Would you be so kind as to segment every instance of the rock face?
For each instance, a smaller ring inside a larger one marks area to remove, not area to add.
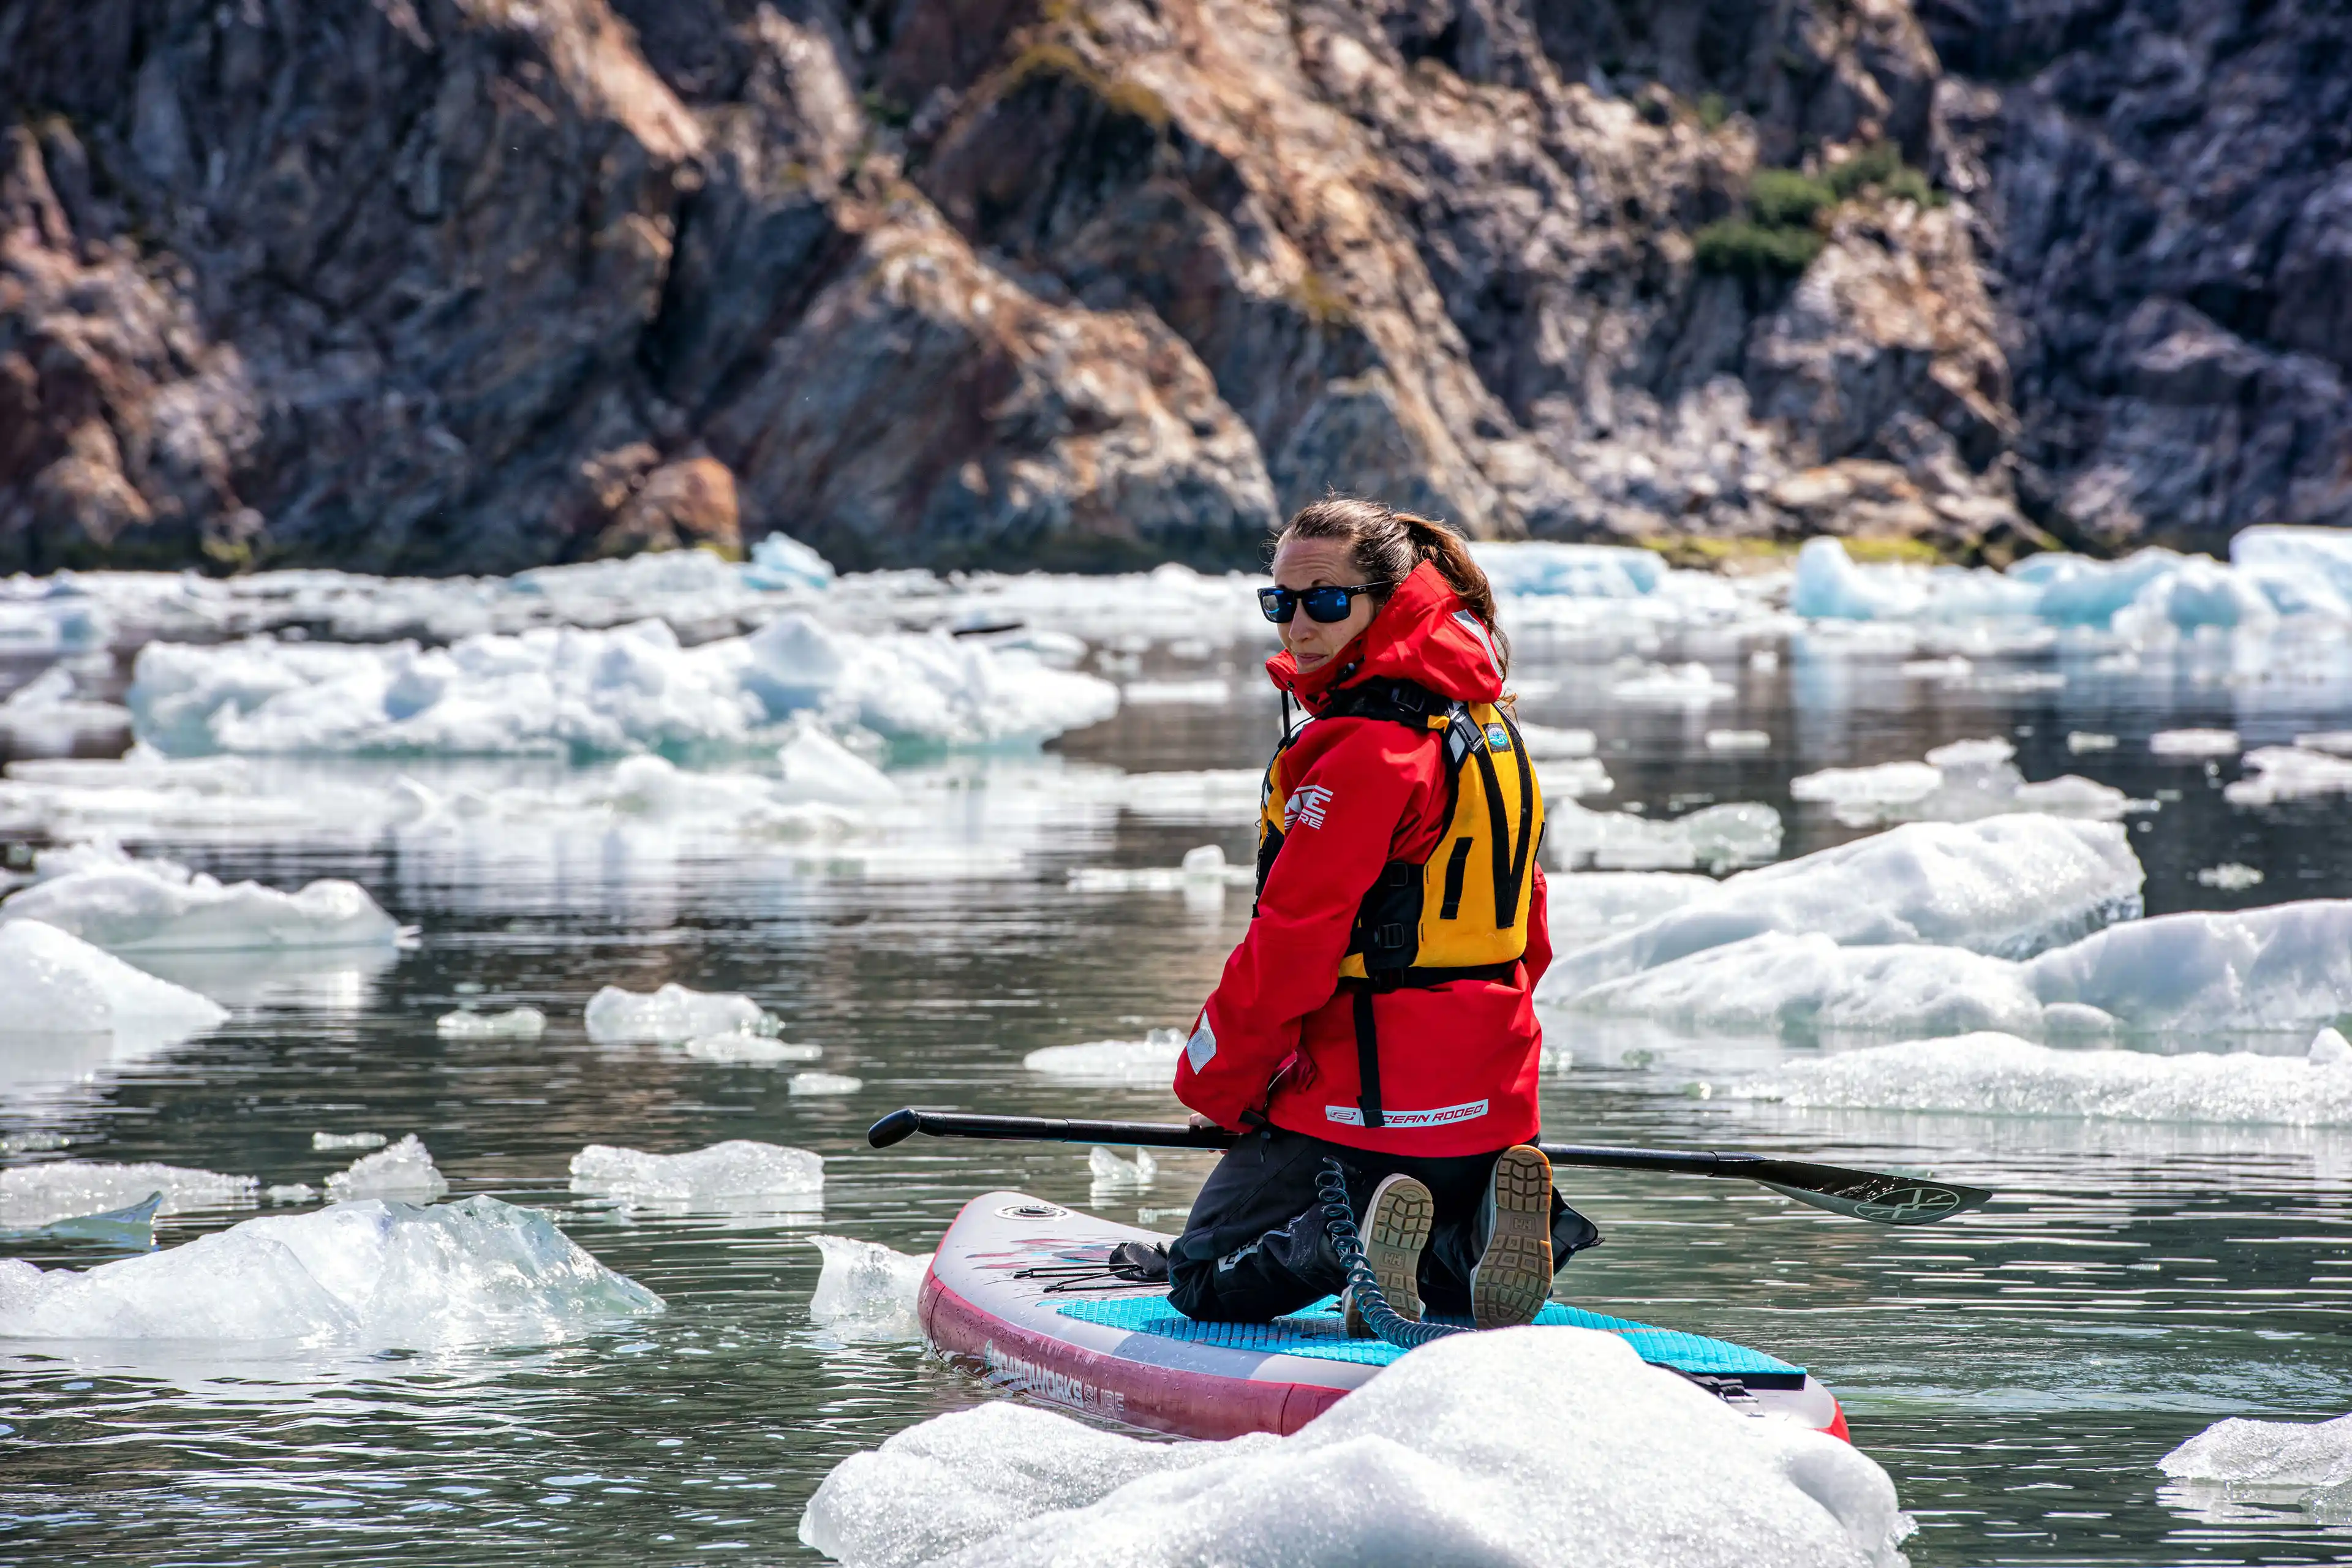
[[[1678,0],[336,0],[298,7],[168,0],[19,0],[0,12],[0,565],[326,563],[384,571],[477,571],[793,532],[849,566],[1248,564],[1279,513],[1332,488],[1388,496],[1486,535],[1766,541],[1827,530],[1996,558],[2043,544],[2217,543],[2251,521],[2352,521],[2352,23],[2317,4],[2185,9],[2134,0],[1804,0],[1776,8]]]

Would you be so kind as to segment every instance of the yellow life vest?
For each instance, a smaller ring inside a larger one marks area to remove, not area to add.
[[[1523,742],[1509,716],[1493,704],[1455,701],[1403,680],[1372,680],[1344,689],[1325,716],[1376,718],[1441,734],[1450,769],[1445,827],[1425,861],[1388,863],[1360,904],[1339,975],[1374,991],[1443,984],[1457,979],[1506,979],[1525,951],[1533,859],[1546,826],[1543,804]],[[1298,785],[1285,773],[1292,736],[1287,734],[1267,767],[1262,805],[1256,884],[1261,893],[1289,825],[1285,819]]]

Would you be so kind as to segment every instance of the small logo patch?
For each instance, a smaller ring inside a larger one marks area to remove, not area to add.
[[[1187,1043],[1185,1054],[1194,1073],[1202,1072],[1217,1053],[1217,1041],[1204,1014],[1198,1026]]]
[[[1319,828],[1324,823],[1326,813],[1333,797],[1333,791],[1321,785],[1306,785],[1294,792],[1286,801],[1284,808],[1284,825],[1286,832],[1302,821],[1307,826]]]
[[[1489,1101],[1483,1100],[1438,1109],[1408,1110],[1382,1110],[1383,1122],[1387,1127],[1400,1130],[1442,1126],[1484,1117],[1488,1112]],[[1326,1121],[1339,1125],[1363,1126],[1363,1112],[1357,1106],[1326,1105]]]
[[[1511,750],[1510,736],[1507,728],[1499,722],[1486,726],[1485,734],[1489,751],[1496,752],[1507,752]]]

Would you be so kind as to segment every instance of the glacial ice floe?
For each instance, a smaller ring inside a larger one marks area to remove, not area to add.
[[[2134,805],[2125,792],[2072,774],[2029,784],[2014,763],[2015,747],[2004,738],[1993,737],[1951,742],[1930,751],[1925,760],[1822,770],[1791,779],[1789,790],[1795,800],[1828,805],[1840,823],[1857,827],[1902,821],[1963,821],[2011,812],[2032,812],[2096,820],[2116,820]]]
[[[383,1134],[372,1131],[337,1132],[321,1130],[312,1132],[310,1146],[314,1152],[367,1151],[383,1148],[391,1141]]]
[[[919,1289],[933,1255],[909,1256],[875,1243],[823,1234],[806,1238],[821,1252],[821,1275],[808,1307],[811,1323],[844,1340],[910,1341],[922,1337],[917,1309]]]
[[[400,928],[357,883],[339,879],[315,880],[291,894],[249,880],[226,885],[168,859],[131,858],[106,845],[86,845],[38,857],[38,881],[0,901],[0,924],[36,920],[113,952],[277,951],[391,946],[400,939]]]
[[[774,1034],[779,1029],[775,1019],[742,993],[701,993],[676,983],[667,983],[653,993],[635,993],[611,984],[598,990],[586,1005],[583,1021],[590,1039],[600,1044],[681,1044],[699,1037],[733,1033]]]
[[[2208,728],[2184,728],[2156,731],[2149,736],[2148,750],[2154,755],[2178,758],[2200,759],[2235,756],[2241,748],[2241,737],[2236,731]]]
[[[2352,1482],[2352,1415],[2314,1423],[2279,1422],[2231,1416],[2211,1425],[2169,1451],[2157,1464],[2161,1472],[2178,1481],[2315,1490],[2344,1487]]]
[[[660,1154],[624,1147],[591,1144],[573,1156],[570,1163],[571,1188],[574,1193],[618,1199],[629,1204],[692,1204],[742,1199],[812,1198],[823,1193],[824,1169],[822,1158],[810,1151],[745,1140],[730,1140],[700,1149],[672,1154]]]
[[[1699,867],[1717,871],[1757,865],[1779,854],[1784,827],[1778,811],[1769,805],[1746,802],[1710,805],[1675,818],[1653,818],[1629,811],[1597,812],[1546,791],[1547,841],[1554,865],[1568,871],[1589,866],[1597,870],[1685,870]]]
[[[169,1215],[201,1209],[254,1206],[260,1185],[255,1177],[150,1163],[124,1163],[65,1159],[0,1169],[0,1225],[15,1228],[37,1227],[71,1217],[123,1208],[153,1194],[162,1194],[161,1214]]]
[[[1029,1070],[1075,1081],[1105,1084],[1147,1083],[1163,1086],[1172,1081],[1176,1064],[1185,1046],[1186,1030],[1159,1027],[1150,1029],[1144,1040],[1104,1040],[1035,1049],[1024,1056],[1023,1066]]]
[[[566,628],[469,637],[445,648],[290,643],[263,637],[219,646],[152,643],[140,652],[129,698],[141,737],[168,753],[607,754],[645,751],[748,750],[782,739],[794,714],[812,713],[834,727],[860,726],[889,738],[959,745],[1044,738],[1111,716],[1118,693],[1108,681],[945,636],[841,631],[790,613],[750,635],[685,647],[665,623],[648,620],[602,631]]]
[[[67,663],[58,663],[40,673],[0,700],[0,735],[16,750],[67,750],[82,740],[127,739],[132,719],[128,710],[119,703],[80,697],[75,672]]]
[[[116,1053],[127,1056],[173,1043],[226,1021],[228,1011],[201,994],[137,969],[77,936],[32,918],[0,922],[0,1077],[15,1077],[18,1068],[37,1073],[46,1042],[55,1037],[110,1036]]]
[[[40,1268],[17,1259],[0,1261],[0,1338],[53,1341],[277,1342],[289,1347],[374,1350],[551,1342],[665,1310],[658,1296],[598,1263],[538,1212],[480,1196],[431,1208],[384,1201],[354,1202],[297,1215],[253,1218],[178,1247],[81,1270]]]
[[[2302,747],[2259,747],[2246,752],[2241,762],[2248,775],[2224,785],[2223,795],[2233,805],[2255,806],[2271,805],[2285,800],[2352,794],[2352,760]]]
[[[1087,1159],[1093,1199],[1098,1203],[1106,1199],[1149,1190],[1157,1178],[1158,1165],[1148,1148],[1137,1147],[1131,1158],[1124,1158],[1108,1148],[1097,1146],[1089,1149]]]
[[[863,1080],[854,1076],[821,1071],[805,1071],[792,1075],[787,1083],[787,1093],[795,1096],[837,1096],[856,1093],[864,1088]]]
[[[2352,900],[2310,900],[2236,911],[2192,911],[2119,922],[2021,962],[1948,944],[1842,944],[1827,932],[1777,930],[1715,945],[1572,992],[1546,985],[1544,999],[1589,1016],[1643,1019],[1715,1033],[1814,1034],[1952,1034],[1990,1029],[2034,1038],[2081,1038],[2121,1035],[2179,1038],[2309,1034],[2352,1010]]]
[[[367,1199],[393,1199],[422,1204],[433,1202],[447,1193],[450,1184],[436,1166],[429,1152],[414,1132],[358,1159],[345,1170],[327,1176],[325,1193],[331,1205]]]
[[[1075,868],[1067,873],[1066,882],[1070,891],[1084,893],[1128,891],[1168,892],[1250,885],[1255,874],[1253,866],[1229,864],[1222,846],[1210,843],[1187,851],[1178,868]]]
[[[1637,926],[1559,956],[1539,987],[1543,1001],[1565,1004],[1602,983],[1765,932],[1820,933],[1843,945],[1934,943],[1996,955],[2022,956],[2139,912],[2143,873],[2120,825],[2020,814],[1962,824],[1909,824],[1854,842],[1728,877],[1712,893],[1669,910]]]
[[[491,1014],[463,1009],[436,1017],[436,1033],[442,1038],[460,1040],[533,1039],[544,1035],[547,1020],[540,1008],[524,1005]]]
[[[2167,1055],[2116,1049],[2057,1048],[1994,1031],[1906,1042],[1844,1050],[1819,1058],[1784,1061],[1764,1078],[1732,1087],[1734,1096],[1810,1109],[1828,1108],[2021,1117],[2097,1119],[2146,1122],[2251,1123],[2301,1127],[2352,1127],[2352,1065],[2340,1058],[2199,1052]]]
[[[997,1401],[922,1423],[835,1467],[806,1507],[802,1541],[852,1568],[895,1568],[950,1558],[961,1567],[1111,1560],[1138,1568],[1215,1562],[1328,1563],[1668,1563],[1683,1568],[1895,1568],[1910,1526],[1885,1471],[1850,1444],[1785,1423],[1748,1418],[1688,1382],[1649,1367],[1617,1336],[1570,1329],[1514,1329],[1451,1337],[1412,1352],[1297,1433],[1212,1443],[1160,1443],[1112,1433],[1026,1405]],[[1352,1506],[1301,1509],[1300,1497],[1352,1500]]]
[[[1641,924],[1659,915],[1715,893],[1719,884],[1710,877],[1684,871],[1591,871],[1555,874],[1547,879],[1549,928],[1555,952],[1570,952]]]
[[[682,1052],[690,1058],[724,1065],[768,1066],[814,1061],[822,1057],[822,1048],[813,1044],[785,1041],[776,1037],[741,1031],[701,1035],[685,1042]]]

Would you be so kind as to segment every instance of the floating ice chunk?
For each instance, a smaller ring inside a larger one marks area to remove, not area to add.
[[[1088,1163],[1094,1190],[1098,1195],[1148,1190],[1156,1179],[1157,1164],[1148,1149],[1138,1147],[1132,1160],[1123,1159],[1109,1149],[1097,1146],[1089,1150]]]
[[[436,1032],[440,1037],[457,1040],[535,1039],[544,1034],[547,1018],[539,1008],[524,1005],[494,1014],[463,1010],[439,1016],[436,1021]]]
[[[2348,1041],[2340,1030],[2332,1026],[2321,1029],[2314,1037],[2306,1050],[2306,1060],[2316,1066],[2337,1066],[2352,1061],[2352,1041]]]
[[[1714,893],[1719,886],[1713,879],[1696,874],[1664,871],[1602,872],[1588,870],[1548,878],[1549,929],[1555,951],[1571,951]]]
[[[814,802],[866,810],[901,799],[899,787],[879,769],[813,724],[803,721],[777,754],[783,776],[781,797],[791,802]]]
[[[1213,844],[1197,847],[1186,853],[1179,868],[1076,868],[1068,872],[1067,886],[1074,892],[1140,891],[1180,891],[1194,887],[1248,886],[1255,879],[1254,867],[1228,865],[1223,847]]]
[[[2352,793],[2352,761],[2301,748],[2263,747],[2246,752],[2242,763],[2252,774],[2225,785],[2224,796],[2234,805],[2264,805],[2285,800]]]
[[[1654,552],[1634,547],[1544,542],[1479,542],[1471,550],[1497,595],[1627,600],[1654,595],[1671,575],[1664,559]]]
[[[448,1193],[448,1183],[436,1167],[428,1151],[412,1132],[397,1142],[360,1158],[344,1171],[328,1176],[325,1188],[330,1202],[338,1204],[364,1199],[394,1199],[427,1204]]]
[[[2005,1033],[1990,1032],[1860,1048],[1822,1058],[1785,1062],[1767,1079],[1734,1089],[1738,1096],[1811,1108],[1846,1108],[2010,1116],[2096,1118],[2148,1122],[2255,1123],[2296,1126],[2352,1126],[2352,1069],[2295,1058],[2245,1053],[2158,1055],[2116,1049],[2061,1049],[2037,1045]]]
[[[1943,777],[1940,770],[1926,763],[1901,762],[1851,768],[1828,769],[1792,778],[1790,787],[1792,799],[1846,806],[1905,805],[1923,800],[1941,787]]]
[[[796,1096],[831,1096],[855,1093],[863,1089],[863,1080],[852,1076],[818,1071],[794,1073],[787,1082],[788,1093]]]
[[[769,1065],[818,1060],[823,1052],[816,1045],[787,1042],[778,1038],[747,1032],[733,1032],[700,1036],[685,1043],[684,1051],[688,1058],[710,1062],[737,1065]]]
[[[1856,768],[1827,770],[1792,779],[1790,789],[1794,799],[1828,804],[1840,823],[1862,827],[1896,821],[1963,821],[2020,810],[2110,821],[2124,816],[2131,802],[2122,791],[2074,775],[2028,784],[2013,764],[2014,746],[1999,737],[1952,742],[1931,751],[1924,763],[1893,763]]]
[[[2143,874],[2119,825],[2017,814],[1962,825],[1913,824],[1790,861],[1738,874],[1714,891],[1622,933],[1558,957],[1539,988],[1544,1000],[1565,1002],[1595,984],[1766,931],[1821,932],[1845,945],[1935,942],[2003,956],[2023,955],[2139,911]]]
[[[2158,1468],[2177,1480],[2244,1484],[2285,1488],[2327,1489],[2352,1483],[2352,1415],[2316,1423],[2270,1422],[2239,1417],[2225,1418],[2184,1442],[2159,1459]]]
[[[429,1209],[377,1201],[352,1203],[304,1215],[255,1218],[178,1247],[78,1271],[0,1263],[0,1336],[57,1340],[281,1341],[306,1347],[337,1343],[358,1349],[425,1348],[459,1343],[546,1343],[621,1320],[661,1312],[659,1297],[597,1263],[539,1213],[481,1196]]]
[[[133,1204],[104,1212],[70,1216],[51,1222],[24,1233],[39,1239],[89,1242],[115,1247],[147,1248],[153,1245],[153,1224],[164,1198],[160,1190]]]
[[[743,1140],[731,1140],[693,1151],[667,1156],[622,1147],[590,1144],[571,1160],[571,1189],[577,1193],[621,1198],[625,1201],[694,1201],[811,1195],[823,1192],[823,1159],[809,1151]]]
[[[2264,879],[2263,873],[2258,869],[2240,863],[2230,862],[2199,869],[2195,876],[2200,885],[2227,891],[2242,891],[2261,884]]]
[[[2076,754],[2114,751],[2118,744],[2117,738],[2110,734],[2084,731],[2071,731],[2066,738],[2069,751]]]
[[[370,1131],[339,1133],[324,1131],[313,1131],[310,1146],[314,1152],[361,1150],[373,1150],[384,1147],[389,1141],[384,1134]]]
[[[154,1163],[119,1163],[69,1160],[14,1167],[0,1173],[0,1225],[19,1228],[36,1227],[73,1216],[124,1207],[154,1194],[163,1194],[160,1213],[170,1215],[198,1209],[252,1206],[260,1184],[256,1178]]]
[[[1223,705],[1232,701],[1233,690],[1230,681],[1220,678],[1203,678],[1186,680],[1137,680],[1127,683],[1122,689],[1123,700],[1132,705]]]
[[[1596,750],[1597,737],[1591,730],[1559,728],[1534,724],[1518,725],[1521,741],[1527,754],[1532,760],[1572,760],[1591,757]]]
[[[1535,772],[1541,793],[1548,802],[1612,793],[1615,784],[1599,758],[1586,757],[1561,761],[1542,762],[1536,765]]]
[[[1032,1050],[1024,1057],[1024,1068],[1059,1078],[1102,1083],[1167,1083],[1172,1081],[1175,1067],[1186,1045],[1186,1031],[1174,1028],[1152,1028],[1143,1041],[1107,1040]]]
[[[1633,704],[1702,708],[1737,696],[1736,688],[1717,679],[1705,664],[1690,661],[1679,666],[1650,665],[1612,679],[1609,694],[1617,701]]]
[[[228,1018],[227,1010],[194,992],[145,973],[75,936],[35,919],[20,919],[0,923],[0,995],[7,1003],[0,1011],[0,1050],[13,1056],[28,1049],[33,1036],[111,1035],[119,1052],[154,1048],[215,1026]]]
[[[305,1182],[270,1185],[263,1190],[262,1197],[272,1205],[288,1205],[310,1203],[316,1200],[320,1194],[317,1189]]]
[[[128,736],[132,717],[121,704],[79,698],[73,671],[62,663],[52,667],[0,700],[0,734],[13,737],[16,744],[64,748],[83,736]],[[0,648],[5,647],[5,637],[0,637]]]
[[[919,1340],[922,1332],[917,1313],[918,1296],[933,1255],[908,1256],[874,1243],[827,1235],[808,1237],[822,1256],[821,1275],[808,1308],[812,1323],[845,1339]]]
[[[250,880],[229,885],[167,860],[110,859],[94,852],[69,859],[62,870],[0,902],[0,923],[36,920],[111,952],[205,952],[390,946],[399,939],[399,927],[358,884],[344,879],[317,879],[291,895]]]
[[[1704,745],[1711,752],[1746,752],[1769,751],[1772,742],[1769,733],[1762,731],[1744,730],[1710,730],[1704,735]]]
[[[1254,769],[1128,774],[1119,784],[1117,798],[1122,811],[1156,821],[1238,825],[1256,821],[1263,773]]]
[[[2155,755],[2193,758],[2236,756],[2240,749],[2240,737],[2235,731],[2195,728],[2158,731],[2150,735],[2147,747]]]
[[[2352,730],[2299,733],[2294,737],[2294,745],[2299,749],[2326,752],[2336,755],[2352,755]]]
[[[738,1032],[773,1033],[775,1021],[744,994],[698,992],[670,982],[650,994],[634,993],[612,984],[601,988],[588,1002],[584,1015],[587,1036],[599,1044],[677,1044],[703,1036]]]
[[[836,575],[834,566],[814,549],[779,531],[766,536],[753,543],[749,562],[741,569],[744,582],[753,588],[770,590],[802,588],[822,590],[832,586]]]
[[[1555,863],[1567,870],[1588,865],[1601,870],[1686,869],[1699,866],[1717,870],[1768,861],[1779,852],[1783,829],[1778,812],[1769,805],[1741,803],[1709,806],[1678,818],[1656,821],[1627,812],[1591,812],[1570,800],[1548,802],[1548,834]]]
[[[888,1568],[951,1557],[960,1566],[1115,1561],[1132,1568],[1195,1563],[1672,1563],[1685,1568],[1894,1568],[1909,1526],[1885,1470],[1847,1443],[1787,1424],[1747,1418],[1689,1383],[1645,1365],[1617,1336],[1579,1330],[1522,1328],[1447,1337],[1412,1353],[1294,1435],[1195,1444],[1156,1443],[1095,1430],[1069,1418],[1000,1402],[925,1422],[835,1468],[811,1501],[800,1525],[803,1542],[855,1568]],[[1378,1506],[1297,1507],[1300,1497],[1379,1501]]]
[[[2352,996],[2352,900],[2306,900],[2232,912],[2192,911],[2124,922],[2040,955],[2032,963],[2034,991],[2045,1002],[2081,1002],[2104,1008],[2141,1031],[2187,1034],[2231,1031],[2305,1031],[2336,1020]]]

